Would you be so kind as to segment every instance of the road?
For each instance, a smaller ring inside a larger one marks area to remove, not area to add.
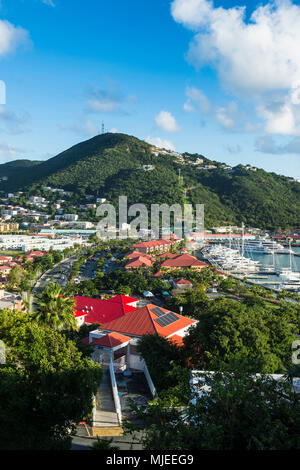
[[[94,279],[96,277],[97,265],[99,260],[103,253],[99,252],[94,255],[92,259],[87,259],[86,262],[81,265],[78,278],[81,281],[85,281],[90,279]]]
[[[60,262],[52,269],[44,273],[37,282],[35,286],[32,291],[33,294],[36,294],[44,290],[47,285],[51,282],[57,283],[64,288],[67,286],[71,270],[78,258],[78,254],[74,254],[69,258]]]

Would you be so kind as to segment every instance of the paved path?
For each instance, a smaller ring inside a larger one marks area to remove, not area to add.
[[[116,413],[115,408],[111,387],[111,383],[108,369],[104,369],[103,379],[96,395],[97,407],[94,420],[93,427],[95,428],[104,427],[108,428],[114,426],[119,426],[118,418]]]

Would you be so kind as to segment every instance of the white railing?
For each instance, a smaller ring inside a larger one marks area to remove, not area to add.
[[[113,395],[115,407],[118,419],[120,426],[122,423],[122,416],[120,400],[119,398],[117,385],[115,377],[114,366],[112,358],[109,364],[109,368],[111,381]]]
[[[157,396],[158,395],[155,387],[151,378],[149,371],[145,362],[144,363],[144,373],[150,390],[153,397]]]

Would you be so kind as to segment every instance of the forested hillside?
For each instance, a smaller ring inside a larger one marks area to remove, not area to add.
[[[81,143],[44,162],[31,162],[27,160],[12,162],[0,166],[0,176],[7,176],[9,180],[0,182],[0,190],[9,191],[18,189],[36,191],[44,185],[70,190],[82,195],[92,194],[106,199],[117,204],[119,195],[127,195],[129,204],[138,203],[165,203],[170,204],[188,202],[195,204],[205,203],[205,215],[206,227],[226,223],[239,224],[243,222],[247,225],[270,229],[300,226],[300,184],[289,178],[262,170],[250,171],[241,165],[234,168],[232,172],[226,172],[220,163],[207,159],[201,155],[183,154],[181,158],[175,155],[162,153],[155,155],[151,149],[151,145],[134,137],[123,134],[106,133]],[[200,157],[207,163],[212,163],[217,167],[209,170],[193,163]],[[152,165],[151,170],[143,168],[144,165]],[[179,179],[179,169],[182,175]]]

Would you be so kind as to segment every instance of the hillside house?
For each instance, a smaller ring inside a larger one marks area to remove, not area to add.
[[[191,289],[193,286],[192,282],[188,280],[181,278],[171,281],[175,289],[184,290]]]

